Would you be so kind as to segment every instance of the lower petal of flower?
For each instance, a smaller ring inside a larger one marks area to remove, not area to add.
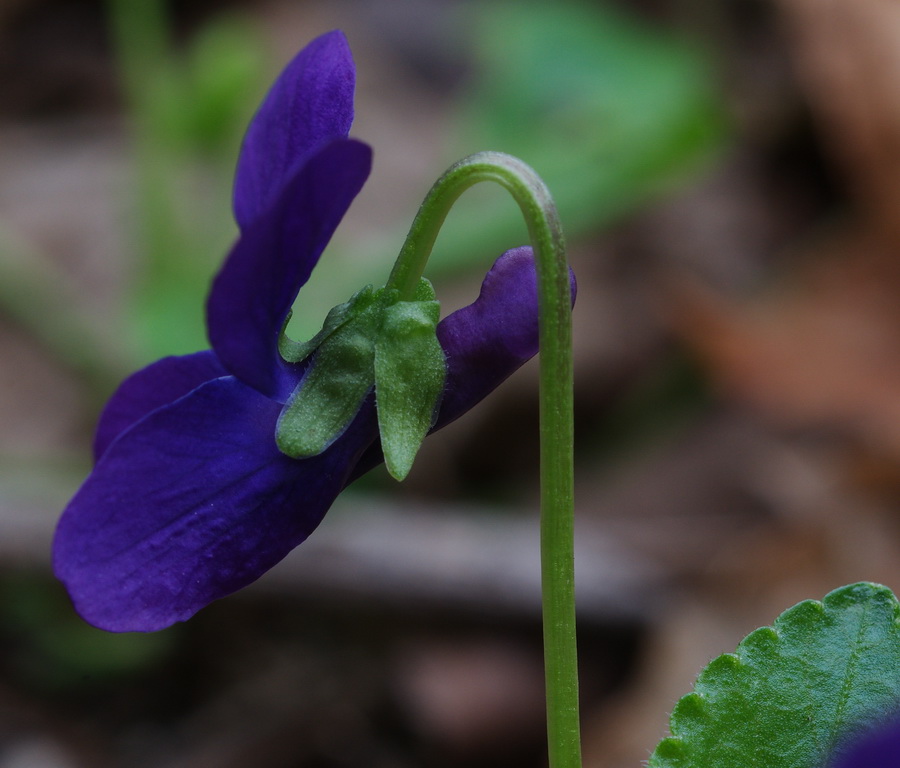
[[[93,448],[95,461],[99,460],[110,444],[119,434],[156,409],[169,404],[206,382],[228,374],[212,351],[204,351],[189,355],[164,358],[136,372],[123,381],[106,405],[100,417],[96,431]]]
[[[273,436],[280,406],[229,376],[208,382],[171,404],[153,411],[113,442],[64,513],[54,539],[54,571],[68,589],[77,611],[91,624],[112,631],[153,631],[187,619],[204,606],[251,583],[280,560],[316,528],[344,484],[358,457],[378,435],[373,410],[365,407],[343,437],[321,455],[301,461],[288,458],[277,449]]]

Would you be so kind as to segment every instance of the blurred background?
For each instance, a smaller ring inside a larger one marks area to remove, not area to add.
[[[890,0],[623,0],[606,2],[383,0],[288,1],[0,0],[0,768],[283,768],[545,765],[538,584],[536,367],[529,364],[472,413],[427,442],[409,480],[399,487],[378,469],[347,491],[313,537],[256,585],[203,611],[190,622],[154,635],[107,635],[82,624],[49,573],[49,549],[55,519],[90,467],[89,447],[97,412],[123,375],[160,356],[205,348],[202,306],[209,282],[236,233],[229,210],[231,178],[242,131],[271,80],[302,44],[336,26],[347,32],[358,65],[356,136],[375,147],[375,170],[295,307],[294,338],[314,334],[326,311],[368,282],[383,283],[420,201],[435,178],[454,160],[484,148],[515,153],[539,171],[557,198],[580,286],[576,310],[577,552],[585,759],[590,768],[638,767],[666,732],[667,712],[706,662],[794,603],[859,579],[900,586],[900,86],[900,8]],[[471,301],[493,257],[526,239],[516,210],[497,188],[470,191],[448,221],[429,269],[446,312]]]

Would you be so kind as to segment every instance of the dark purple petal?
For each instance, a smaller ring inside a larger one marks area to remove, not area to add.
[[[448,368],[446,385],[437,421],[432,431],[440,429],[470,409],[538,352],[538,307],[536,270],[531,248],[523,247],[505,252],[495,263],[484,279],[477,301],[447,316],[437,327],[437,335],[445,354]],[[574,275],[570,270],[573,305],[576,289]]]
[[[95,461],[99,460],[111,442],[123,431],[151,412],[180,398],[207,381],[228,374],[212,351],[204,351],[189,355],[164,358],[136,372],[124,380],[105,406],[98,423],[93,446]]]
[[[484,279],[479,296],[476,301],[444,318],[437,327],[437,335],[445,354],[447,365],[447,376],[437,421],[431,433],[455,420],[478,403],[514,372],[538,352],[538,309],[536,269],[531,248],[522,247],[508,251],[498,258]],[[351,478],[356,479],[383,461],[380,445],[374,443],[361,459]],[[575,300],[576,287],[574,275],[570,270],[573,305]]]
[[[900,765],[900,721],[894,721],[845,744],[838,759],[831,764],[831,768],[892,768]]]
[[[277,349],[278,336],[297,293],[305,283],[345,212],[367,178],[371,164],[371,150],[366,144],[352,140],[339,140],[327,145],[313,156],[288,183],[274,206],[244,231],[214,281],[207,305],[207,323],[211,344],[219,359],[229,372],[264,395],[284,401],[297,383],[299,371],[282,360]]]
[[[324,143],[347,136],[353,119],[353,99],[355,83],[355,70],[350,50],[342,31],[333,31],[317,38],[297,54],[273,85],[252,121],[245,136],[237,166],[234,193],[234,213],[239,226],[244,229],[274,203],[283,188],[313,151]]]
[[[54,571],[67,588],[78,612],[91,624],[112,631],[153,631],[187,619],[206,604],[250,584],[314,531],[343,485],[359,454],[378,434],[372,408],[364,409],[340,440],[319,456],[299,462],[280,454],[273,439],[280,406],[229,376],[208,382],[172,404],[152,412],[113,442],[61,517],[54,542]]]

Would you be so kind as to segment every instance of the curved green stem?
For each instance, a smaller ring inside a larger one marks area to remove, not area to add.
[[[551,768],[580,768],[580,749],[574,591],[573,413],[570,276],[565,254],[565,244],[554,203],[545,185],[531,168],[516,158],[497,152],[484,152],[470,156],[451,167],[432,188],[419,211],[386,286],[400,291],[401,299],[412,298],[443,221],[455,201],[468,188],[482,181],[494,181],[509,191],[519,206],[525,219],[536,258],[539,305],[541,480],[541,547],[544,642],[548,735]]]

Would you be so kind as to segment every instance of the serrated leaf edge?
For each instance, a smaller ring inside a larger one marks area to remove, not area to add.
[[[748,667],[744,654],[752,637],[758,637],[760,632],[771,632],[776,643],[782,643],[781,627],[800,611],[812,609],[818,613],[817,620],[822,621],[827,617],[829,608],[836,608],[849,595],[853,594],[857,603],[878,595],[892,604],[893,624],[900,627],[900,603],[889,587],[873,582],[859,582],[837,588],[826,594],[822,600],[804,600],[787,609],[778,616],[771,625],[761,627],[748,634],[738,645],[735,652],[724,653],[712,659],[697,676],[693,690],[679,699],[673,708],[669,722],[670,735],[663,738],[643,764],[647,767],[657,754],[662,760],[683,759],[687,756],[686,741],[677,733],[681,707],[694,705],[698,711],[708,710],[710,702],[709,696],[702,690],[702,685],[715,664],[732,664],[736,670]],[[830,745],[829,758],[838,743]]]

